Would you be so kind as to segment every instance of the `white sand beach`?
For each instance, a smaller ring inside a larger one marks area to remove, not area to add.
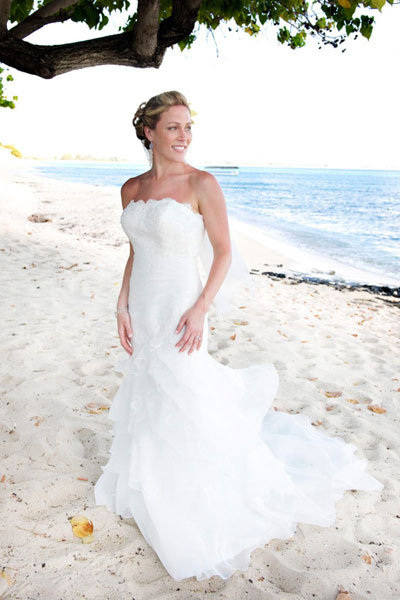
[[[356,445],[358,456],[369,461],[368,472],[385,484],[381,492],[347,491],[337,505],[337,522],[329,528],[298,524],[295,535],[288,540],[273,540],[253,553],[248,573],[239,572],[226,581],[216,577],[198,583],[195,578],[177,582],[170,577],[152,549],[147,545],[133,519],[123,519],[94,504],[93,487],[107,458],[112,436],[106,410],[89,412],[87,403],[98,403],[109,408],[122,376],[113,369],[118,357],[124,354],[117,333],[114,310],[129,249],[127,239],[120,226],[121,203],[118,189],[41,178],[29,170],[34,161],[14,158],[0,150],[1,270],[1,312],[2,316],[1,373],[0,519],[1,559],[0,598],[16,600],[168,600],[222,599],[233,600],[335,600],[341,590],[347,600],[400,600],[400,453],[399,430],[400,406],[400,299],[357,290],[340,290],[328,286],[271,279],[260,272],[279,264],[291,268],[289,258],[237,232],[231,231],[250,267],[260,271],[254,274],[256,291],[230,318],[217,319],[209,312],[209,352],[216,360],[235,368],[272,361],[279,372],[280,383],[273,409],[305,414],[320,430]],[[84,514],[94,525],[90,544],[73,535],[70,518]],[[33,214],[45,215],[47,222],[31,222],[28,217]]]

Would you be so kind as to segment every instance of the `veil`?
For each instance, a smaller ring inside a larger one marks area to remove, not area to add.
[[[217,317],[224,317],[246,300],[246,294],[254,291],[254,280],[250,274],[248,267],[235,241],[231,237],[231,252],[232,258],[230,266],[222,283],[211,304],[215,311]],[[214,257],[213,248],[208,236],[206,229],[199,254],[200,262],[200,276],[204,285],[207,281]]]
[[[236,243],[231,236],[231,264],[222,283],[211,304],[217,317],[224,317],[246,300],[246,293],[252,293],[254,290],[254,278],[250,275],[248,267]],[[210,272],[214,256],[213,248],[209,238],[206,228],[199,253],[199,273],[203,285],[205,285]],[[152,167],[153,157],[152,148],[148,149],[143,145],[148,162]],[[229,219],[228,215],[229,230],[231,230]]]

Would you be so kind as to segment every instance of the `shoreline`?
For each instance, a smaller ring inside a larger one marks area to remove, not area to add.
[[[400,286],[392,277],[384,276],[388,283],[374,283],[375,275],[346,265],[341,275],[337,269],[328,269],[338,264],[329,258],[298,248],[293,245],[274,237],[259,227],[233,216],[229,215],[229,224],[232,237],[247,265],[250,274],[264,276],[274,281],[285,280],[288,284],[295,285],[302,283],[312,286],[327,286],[337,290],[362,291],[380,296],[388,296],[400,299]],[[119,189],[114,186],[108,186],[72,181],[66,181],[43,175],[36,171],[37,161],[33,159],[18,159],[1,151],[0,156],[0,177],[6,185],[11,184],[16,177],[19,184],[49,186],[54,188],[65,187],[84,192],[98,193],[119,198]],[[360,281],[353,278],[365,275],[364,280]],[[110,209],[121,210],[118,204]],[[308,268],[304,269],[306,263]]]
[[[345,275],[340,275],[337,268],[338,263],[299,249],[274,239],[262,230],[237,219],[229,218],[236,240],[240,240],[241,249],[246,254],[248,262],[257,263],[257,268],[251,266],[250,271],[255,271],[272,278],[287,279],[294,282],[302,282],[314,285],[329,285],[338,289],[365,290],[378,294],[400,297],[400,284],[390,277],[385,276],[380,279],[386,279],[389,283],[373,283],[378,276],[343,265]],[[261,264],[263,253],[269,256],[269,261]],[[355,280],[354,276],[362,277],[365,272],[364,282]],[[308,272],[303,267],[305,261],[310,262]],[[294,258],[296,251],[301,257],[303,262]],[[337,267],[329,272],[329,265]],[[314,266],[310,263],[315,258]],[[254,235],[248,234],[249,229]],[[352,279],[351,273],[355,274]]]
[[[354,267],[342,260],[325,255],[319,254],[315,251],[297,246],[295,242],[286,240],[279,230],[269,232],[256,224],[246,221],[246,216],[233,216],[228,213],[231,232],[236,240],[240,240],[241,247],[249,265],[249,271],[255,268],[266,273],[271,272],[276,276],[284,276],[307,282],[326,284],[329,282],[334,286],[340,287],[344,286],[354,289],[368,289],[377,293],[399,297],[400,279],[391,275],[383,275],[363,267]],[[34,172],[39,163],[30,161],[34,176],[58,182],[64,180]],[[55,160],[51,162],[59,164],[65,162],[79,164],[79,161],[65,161]],[[264,255],[271,257],[268,262],[262,260]],[[120,189],[106,184],[104,188]],[[91,183],[82,183],[82,185],[94,185]],[[114,161],[107,163],[115,165]]]
[[[232,237],[247,265],[250,274],[263,276],[273,281],[285,281],[292,286],[302,283],[312,286],[325,286],[340,290],[367,292],[379,296],[387,296],[400,299],[400,287],[397,282],[389,283],[373,283],[374,275],[348,266],[343,264],[347,276],[341,276],[336,269],[329,272],[328,268],[337,265],[330,259],[296,247],[282,240],[277,239],[258,227],[234,216],[229,215],[229,224]],[[15,178],[19,179],[18,184],[32,185],[51,186],[56,189],[60,187],[66,187],[76,190],[119,197],[119,189],[115,186],[108,186],[72,181],[66,181],[39,174],[35,169],[37,162],[32,159],[18,159],[11,156],[5,160],[3,151],[0,155],[0,179],[11,184]],[[350,272],[359,277],[365,274],[364,282],[351,279]],[[118,204],[113,207],[117,212],[120,208]],[[308,270],[301,268],[308,262]],[[312,260],[316,260],[316,264],[312,264]],[[368,275],[372,276],[368,283]],[[393,279],[385,276],[386,279]]]
[[[338,259],[319,254],[309,249],[304,249],[283,238],[279,231],[269,233],[263,229],[240,218],[229,217],[238,233],[250,238],[262,246],[272,249],[285,258],[288,266],[284,274],[289,275],[311,277],[318,277],[342,284],[348,284],[357,286],[362,285],[389,286],[400,287],[400,280],[390,275],[382,275],[365,269],[361,267],[354,267]]]

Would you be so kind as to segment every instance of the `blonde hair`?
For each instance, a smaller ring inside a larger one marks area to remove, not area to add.
[[[190,108],[188,102],[183,94],[177,91],[167,91],[152,97],[146,102],[142,102],[136,111],[132,121],[134,127],[136,131],[136,135],[142,142],[146,149],[150,149],[150,143],[144,132],[144,125],[154,130],[157,123],[160,118],[161,114],[171,106],[180,105],[186,106],[190,113]]]

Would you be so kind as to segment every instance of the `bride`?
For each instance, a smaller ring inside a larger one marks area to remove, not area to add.
[[[269,410],[280,383],[274,363],[256,364],[236,370],[217,362],[207,351],[209,309],[222,306],[217,300],[227,300],[227,282],[241,282],[235,272],[238,262],[230,239],[229,222],[223,193],[214,175],[187,164],[185,157],[192,140],[192,120],[188,102],[182,94],[172,90],[153,97],[138,107],[133,122],[137,136],[153,156],[150,170],[123,183],[121,225],[129,240],[129,252],[116,311],[120,342],[126,353],[116,364],[123,377],[108,414],[114,429],[109,459],[94,487],[95,503],[123,517],[133,517],[146,540],[175,581],[194,576],[199,580],[217,575],[227,580],[236,570],[248,570],[251,552],[275,538],[286,539],[294,535],[297,522],[328,526],[335,522],[335,504],[347,490],[380,491],[384,485],[367,472],[367,461],[355,455],[356,446],[315,429],[304,415]],[[199,264],[205,239],[212,245],[212,256],[204,286],[200,276]]]

